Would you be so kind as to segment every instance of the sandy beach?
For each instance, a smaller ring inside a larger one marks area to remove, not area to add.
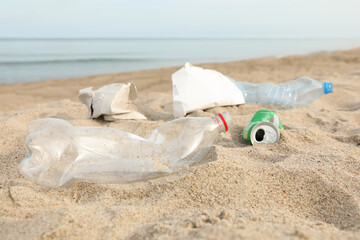
[[[25,141],[29,121],[41,118],[61,118],[79,126],[106,126],[123,130],[144,136],[167,121],[173,119],[172,108],[171,76],[179,67],[71,79],[0,86],[0,239],[232,239],[360,239],[360,47],[354,50],[315,53],[310,55],[254,59],[236,62],[204,64],[200,67],[214,69],[239,81],[257,83],[282,83],[303,76],[334,83],[334,93],[323,96],[309,106],[286,109],[258,104],[250,104],[228,107],[219,107],[191,113],[190,116],[210,116],[223,111],[229,112],[234,122],[233,128],[220,136],[207,157],[213,161],[209,164],[193,167],[169,176],[148,181],[129,184],[104,184],[82,181],[77,181],[56,189],[44,188],[27,180],[20,174],[18,166],[26,154]],[[136,84],[139,96],[135,103],[140,111],[148,120],[124,120],[113,122],[86,119],[87,109],[77,98],[79,89],[91,86],[95,88],[112,83],[131,81]],[[240,134],[254,113],[262,109],[274,110],[279,116],[284,126],[279,142],[273,145],[249,146]]]

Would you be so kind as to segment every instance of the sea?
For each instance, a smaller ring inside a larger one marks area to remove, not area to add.
[[[263,57],[279,57],[290,55],[306,54],[324,51],[343,50],[360,47],[360,39],[319,39],[265,38],[234,38],[228,39],[198,38],[168,38],[164,39],[158,38],[123,38],[119,39],[0,39],[0,84],[9,84],[69,78],[135,71],[176,66],[180,66],[187,62],[195,64],[203,63],[224,62]]]

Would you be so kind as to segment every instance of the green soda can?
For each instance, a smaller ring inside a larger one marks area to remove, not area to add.
[[[280,133],[279,129],[284,129],[277,114],[274,112],[267,110],[260,110],[255,113],[249,123],[245,128],[242,133],[243,138],[248,141],[251,145],[258,144],[267,144],[276,143],[280,137]]]

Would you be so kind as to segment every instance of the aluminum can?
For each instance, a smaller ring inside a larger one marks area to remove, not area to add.
[[[276,113],[268,110],[260,110],[255,113],[249,123],[245,128],[242,133],[242,137],[246,140],[252,145],[257,144],[267,144],[276,143],[280,137],[280,133],[279,129],[283,129],[280,119]]]

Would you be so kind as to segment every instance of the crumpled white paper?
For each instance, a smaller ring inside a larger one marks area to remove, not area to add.
[[[92,87],[81,89],[79,92],[79,100],[83,103],[88,107],[88,118],[97,118],[103,115],[104,119],[108,121],[113,121],[117,119],[146,119],[146,117],[140,113],[132,109],[134,106],[131,105],[131,101],[137,99],[137,91],[135,85],[132,83],[122,84],[124,83],[115,83],[108,85],[104,86],[94,91]]]
[[[173,96],[173,113],[175,118],[182,117],[188,113],[200,109],[206,109],[217,106],[225,106],[243,104],[245,103],[243,94],[239,88],[225,76],[219,72],[215,71],[216,70],[205,69],[191,65],[190,63],[186,63],[184,67],[173,74],[172,73]]]

